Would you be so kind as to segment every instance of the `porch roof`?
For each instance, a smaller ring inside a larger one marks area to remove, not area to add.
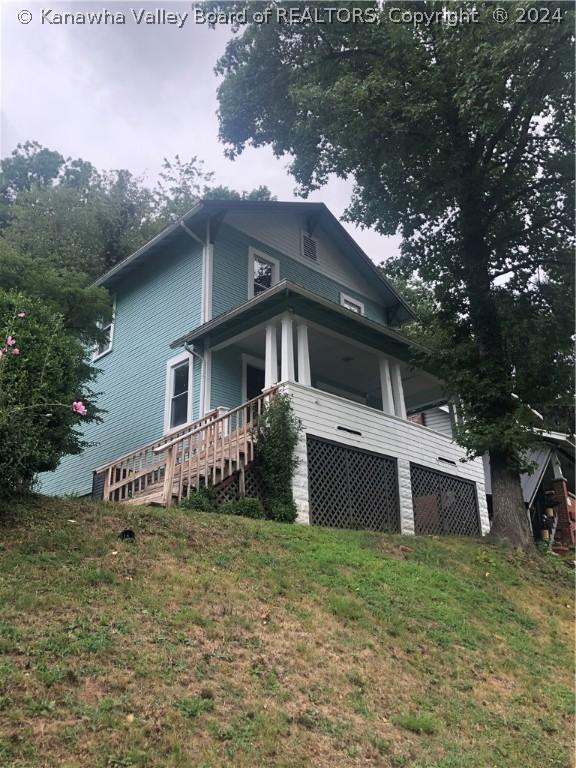
[[[299,316],[406,362],[411,362],[415,353],[425,351],[424,347],[413,342],[392,329],[349,310],[297,284],[284,280],[245,303],[222,314],[173,341],[170,346],[176,348],[188,344],[203,349],[208,339],[211,346],[215,346],[260,325],[284,312],[289,311]]]

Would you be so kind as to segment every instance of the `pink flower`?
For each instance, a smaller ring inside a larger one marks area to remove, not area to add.
[[[15,338],[10,335],[9,335],[6,340],[6,344],[9,346],[13,346],[17,343],[16,342]]]
[[[87,414],[87,410],[86,406],[81,402],[83,401],[75,401],[72,405],[72,411],[82,416],[84,416]]]
[[[11,354],[15,356],[16,356],[20,354],[20,350],[16,347],[15,347],[11,350]]]
[[[19,312],[17,315],[18,318],[22,318],[21,319],[26,317],[26,313],[24,312]]]

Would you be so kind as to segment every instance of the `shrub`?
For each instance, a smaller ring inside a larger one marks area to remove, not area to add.
[[[56,314],[41,301],[0,289],[0,495],[5,497],[30,490],[36,473],[55,469],[63,455],[79,453],[86,444],[75,427],[82,421],[97,419],[97,409],[89,402],[93,393],[86,387],[97,371],[88,364],[84,345],[65,331],[62,317]]]
[[[255,442],[255,466],[264,490],[264,505],[266,518],[293,522],[297,516],[292,495],[292,480],[298,461],[295,455],[301,424],[293,411],[290,397],[286,394],[278,394],[268,404],[253,431]]]
[[[201,488],[191,490],[188,496],[182,499],[179,506],[187,510],[205,512],[213,512],[217,511],[215,496],[213,489],[209,487],[199,487]]]
[[[225,503],[220,509],[221,513],[257,519],[263,519],[265,516],[263,504],[259,499],[250,497],[246,497],[233,501]]]
[[[295,522],[297,515],[297,511],[296,506],[292,498],[287,501],[272,501],[269,508],[267,517],[270,519],[278,522],[291,523]]]

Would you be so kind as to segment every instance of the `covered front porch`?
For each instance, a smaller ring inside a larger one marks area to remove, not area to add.
[[[202,358],[203,368],[201,413],[207,413],[214,408],[235,408],[278,383],[296,383],[338,396],[402,419],[446,401],[443,384],[431,374],[416,367],[413,361],[417,348],[397,332],[315,295],[301,287],[284,282],[240,307],[217,318],[183,339],[178,340],[172,346],[182,345]]]

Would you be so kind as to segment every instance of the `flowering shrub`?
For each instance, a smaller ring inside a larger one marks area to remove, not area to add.
[[[0,497],[30,490],[36,473],[55,469],[63,455],[80,452],[85,444],[77,427],[83,422],[97,418],[97,411],[90,401],[92,393],[87,387],[95,372],[86,359],[85,350],[80,341],[66,333],[61,317],[55,314],[40,301],[0,290]]]

